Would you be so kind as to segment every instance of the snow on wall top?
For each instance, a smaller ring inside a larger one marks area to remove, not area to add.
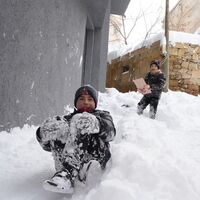
[[[198,34],[187,33],[181,32],[170,31],[169,36],[170,40],[170,44],[171,42],[172,44],[177,42],[184,43],[188,43],[193,44],[200,45],[200,35]]]
[[[150,45],[157,41],[160,41],[161,45],[162,45],[166,44],[166,40],[165,37],[164,32],[161,32],[156,35],[155,35],[136,45],[134,44],[125,45],[121,45],[115,46],[110,49],[112,49],[108,54],[108,62],[109,62],[113,59],[118,58],[116,57],[122,56],[129,52],[131,52],[140,48],[145,47],[150,47]],[[200,45],[200,34],[185,33],[183,32],[170,31],[169,34],[169,39],[171,44],[174,44],[178,42],[181,43],[188,43],[198,45]]]

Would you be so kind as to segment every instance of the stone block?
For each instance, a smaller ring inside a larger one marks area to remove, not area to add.
[[[187,53],[183,56],[184,60],[189,61],[193,60],[192,59],[192,54],[188,53]]]
[[[192,83],[191,79],[183,79],[183,83],[186,84],[187,84],[187,85]]]
[[[179,65],[183,64],[181,63],[186,60],[187,59],[185,59],[182,57],[178,57],[180,56],[176,57],[176,59],[175,64]]]
[[[191,56],[194,52],[194,49],[189,46],[190,47],[185,48],[185,54],[190,54]]]
[[[198,70],[198,65],[195,63],[189,63],[189,70],[194,71]]]
[[[187,68],[182,66],[183,65],[174,65],[173,68],[176,69],[181,69],[182,67],[185,68]]]
[[[179,71],[181,74],[183,79],[191,78],[192,74],[187,70],[186,69],[182,69]]]
[[[199,58],[198,54],[196,53],[195,52],[192,56],[192,60],[197,62]]]
[[[181,65],[182,68],[188,69],[189,63],[190,62],[184,61],[183,61]]]
[[[193,84],[197,84],[200,85],[200,78],[192,78],[191,81]]]
[[[197,91],[199,90],[199,85],[191,84],[189,85],[188,86],[189,91],[190,90]]]
[[[176,78],[176,74],[175,73],[171,73],[169,77],[171,81],[172,80],[175,80]]]
[[[190,79],[193,81],[195,81],[195,83],[200,85],[200,77],[199,76],[195,78]]]
[[[194,49],[199,45],[196,44],[190,44],[190,47]]]
[[[200,46],[198,47],[195,48],[197,54],[200,54]]]
[[[191,78],[192,75],[187,73],[182,73],[182,77],[183,79],[187,79]]]
[[[185,45],[182,43],[176,43],[175,46],[176,48],[183,49],[185,48]]]
[[[169,89],[175,91],[179,91],[180,89],[180,87],[172,87],[170,84]]]
[[[184,56],[185,54],[185,49],[178,49],[178,56]]]
[[[187,89],[181,87],[180,90],[180,91],[185,92]]]
[[[173,79],[177,80],[180,80],[182,77],[181,73],[176,71],[171,71],[170,74],[170,79],[175,80]]]
[[[178,80],[179,86],[182,85],[183,85],[184,81],[184,79],[180,79]]]
[[[178,87],[179,85],[179,84],[177,80],[171,80],[170,78],[169,83],[169,85],[172,87]]]
[[[174,48],[169,48],[169,55],[173,55],[178,56],[179,54],[178,53],[178,49]]]
[[[169,65],[169,69],[171,72],[174,68],[172,65]]]
[[[177,56],[173,55],[170,54],[169,57],[169,61],[173,63],[174,62],[176,62],[177,58]]]
[[[184,84],[183,83],[182,88],[187,89],[188,87],[188,85],[187,84]]]

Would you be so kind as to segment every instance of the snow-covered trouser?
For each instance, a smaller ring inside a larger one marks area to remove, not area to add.
[[[64,159],[62,164],[64,168],[65,169],[66,169],[76,176],[76,174],[73,170],[79,171],[83,166],[83,164],[88,162],[91,160],[97,160],[101,165],[102,169],[104,169],[108,160],[110,159],[111,155],[109,149],[109,148],[105,143],[101,142],[97,136],[95,135],[90,135],[84,134],[86,135],[78,135],[75,140],[74,145],[73,151],[68,150],[64,149],[63,151],[64,151],[62,155]]]
[[[156,114],[159,101],[159,98],[144,96],[143,97],[138,104],[137,111],[138,114],[142,114],[144,109],[149,105],[150,105],[149,117],[153,119],[155,118]]]
[[[105,142],[98,137],[98,134],[85,134],[83,135],[78,133],[72,138],[68,137],[70,138],[64,144],[62,140],[59,140],[59,136],[57,140],[51,140],[49,143],[49,147],[51,150],[55,163],[55,168],[57,172],[64,170],[65,170],[69,171],[72,176],[73,179],[76,178],[83,165],[91,160],[97,160],[100,164],[102,169],[104,169],[108,160],[110,159],[111,155],[109,148],[109,143]],[[39,133],[39,128],[38,131]]]
[[[108,160],[110,159],[111,155],[108,144],[104,143],[105,142],[100,141],[97,135],[90,135],[86,134],[84,135],[77,135],[73,144],[73,149],[67,148],[67,146],[66,145],[64,149],[64,144],[57,140],[55,141],[51,141],[51,146],[52,152],[55,162],[56,171],[68,170],[72,176],[72,178],[76,178],[83,165],[91,160],[97,160],[100,164],[102,169],[104,169]]]

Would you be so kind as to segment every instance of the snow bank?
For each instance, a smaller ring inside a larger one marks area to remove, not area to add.
[[[6,132],[1,132],[0,147],[1,170],[0,171],[0,186],[1,190],[0,195],[0,199],[7,200],[29,200],[33,199],[42,200],[65,200],[69,199],[76,200],[119,200],[123,199],[128,200],[199,200],[200,198],[200,136],[199,132],[200,128],[199,120],[200,116],[200,98],[183,93],[170,91],[163,94],[158,108],[157,119],[153,120],[148,118],[148,107],[145,111],[143,116],[136,115],[136,106],[141,97],[139,93],[132,92],[123,94],[114,89],[108,89],[107,93],[100,93],[98,108],[110,111],[117,129],[117,135],[115,141],[111,143],[112,157],[112,165],[104,174],[100,183],[90,189],[91,190],[79,188],[73,196],[51,193],[43,190],[40,184],[54,173],[53,162],[50,153],[43,151],[35,139],[35,132],[37,127],[25,125],[23,129],[15,128],[10,133]]]

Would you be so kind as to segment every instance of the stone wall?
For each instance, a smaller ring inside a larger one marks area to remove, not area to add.
[[[200,92],[200,46],[196,45],[188,44],[176,43],[175,47],[171,47],[170,50],[170,69],[169,67],[170,73],[170,89],[173,90],[177,90],[189,93],[189,94],[198,95]]]
[[[144,47],[128,53],[125,55],[112,60],[107,69],[107,78],[106,87],[113,87],[117,89],[122,92],[136,91],[135,84],[134,86],[133,80],[144,76],[149,70],[149,64],[151,60],[155,59],[159,59],[161,62],[161,69],[163,72],[163,65],[164,59],[162,56],[162,48],[159,40],[148,47]],[[169,71],[169,89],[176,91],[176,90],[186,92],[190,94],[197,95],[200,93],[200,46],[196,45],[188,44],[177,43],[174,45],[170,45],[169,52]]]

